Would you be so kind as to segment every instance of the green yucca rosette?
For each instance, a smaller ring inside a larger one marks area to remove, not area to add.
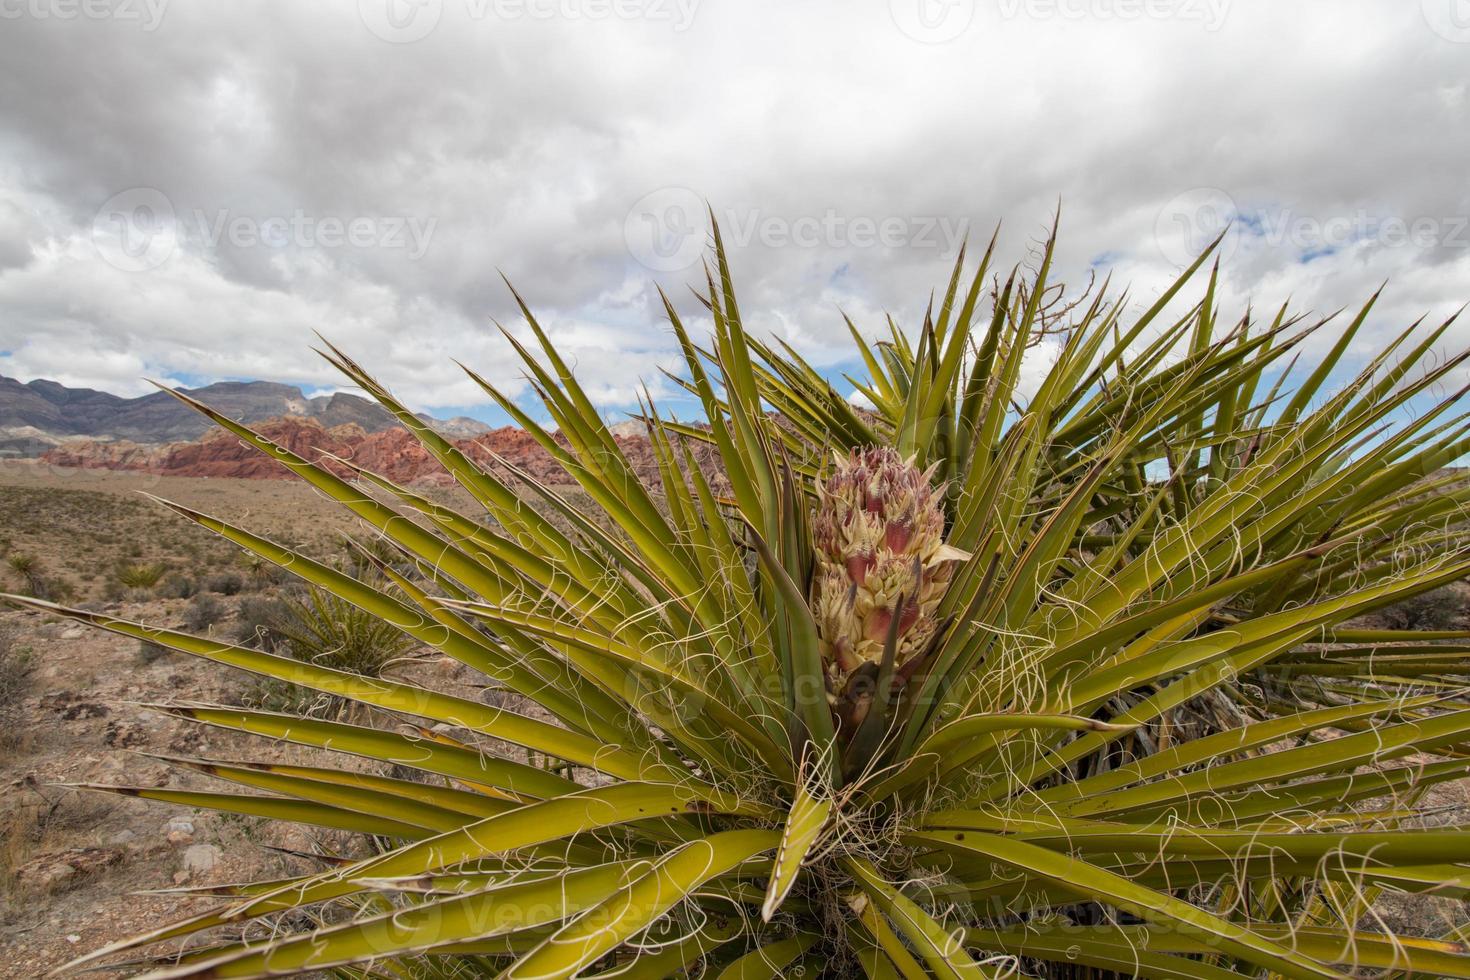
[[[225,705],[158,705],[179,720],[298,746],[325,760],[165,759],[227,785],[215,792],[160,785],[90,787],[127,796],[372,835],[378,849],[365,859],[321,854],[285,879],[204,888],[219,904],[84,956],[72,967],[153,967],[148,980],[302,975],[360,978],[774,977],[1221,980],[1365,976],[1470,977],[1464,934],[1389,935],[1374,903],[1388,889],[1427,904],[1470,899],[1470,833],[1425,812],[1426,791],[1465,776],[1470,730],[1470,630],[1382,630],[1354,620],[1470,575],[1470,481],[1452,468],[1470,445],[1470,416],[1437,390],[1467,358],[1434,356],[1449,323],[1392,337],[1355,376],[1339,368],[1372,302],[1298,375],[1291,357],[1320,326],[1291,315],[1220,320],[1213,272],[1200,300],[1172,305],[1204,256],[1139,313],[1112,295],[1072,296],[1051,279],[1051,240],[1038,261],[995,275],[990,252],[967,274],[963,250],[934,311],[874,343],[852,328],[863,370],[849,380],[873,407],[859,413],[813,365],[746,332],[717,227],[715,259],[701,303],[714,329],[702,347],[667,302],[700,425],[645,418],[656,481],[627,453],[528,306],[521,304],[533,341],[507,334],[552,426],[471,373],[543,450],[555,477],[539,479],[501,459],[488,468],[433,430],[345,353],[328,345],[326,359],[391,412],[467,493],[466,507],[441,503],[340,459],[324,466],[175,391],[176,396],[301,477],[382,540],[365,576],[175,503],[174,511],[476,674],[483,686],[442,690],[17,596],[9,601],[371,708],[351,722]],[[1022,385],[1022,358],[1042,342],[1053,350],[1037,385]]]

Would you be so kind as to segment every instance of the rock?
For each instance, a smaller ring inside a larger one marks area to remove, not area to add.
[[[72,441],[52,449],[41,458],[54,466],[137,471],[173,476],[287,479],[291,474],[271,458],[244,444],[225,430],[212,430],[194,441],[145,446],[122,439],[107,441]],[[371,432],[353,422],[327,427],[315,418],[293,415],[270,419],[255,426],[264,436],[311,460],[325,452],[348,459],[397,483],[426,481],[449,486],[453,481],[412,434],[399,426]],[[455,445],[477,462],[495,469],[491,452],[544,481],[559,482],[564,476],[549,454],[528,432],[508,425],[470,437],[452,438]],[[647,436],[631,427],[621,427],[613,436],[641,480],[657,483],[658,467]],[[350,475],[343,466],[327,461],[326,467],[344,476]]]
[[[182,754],[198,754],[205,751],[206,739],[200,726],[190,726],[178,731],[168,743],[170,751]]]
[[[103,733],[103,744],[112,748],[128,748],[148,743],[148,734],[138,726],[130,722],[109,721]]]
[[[124,829],[112,835],[108,839],[108,843],[112,845],[122,846],[130,843],[136,839],[136,833],[129,829]]]
[[[33,889],[45,893],[50,893],[62,890],[70,885],[77,873],[75,868],[65,863],[52,863],[37,868],[33,871],[22,871],[17,873],[17,878],[24,884],[29,884]]]
[[[187,848],[183,855],[183,869],[191,875],[195,874],[206,875],[212,872],[217,866],[222,854],[221,850],[216,846],[211,844],[197,844]]]
[[[192,844],[195,826],[190,819],[181,816],[172,818],[163,825],[163,833],[168,843],[177,845]]]
[[[41,707],[55,712],[62,720],[70,721],[104,717],[109,714],[109,709],[100,704],[83,700],[80,695],[73,692],[59,692],[42,697],[39,703]]]
[[[42,854],[20,866],[15,872],[16,881],[25,888],[48,893],[70,888],[86,877],[119,863],[123,858],[123,850],[115,847],[89,847]]]

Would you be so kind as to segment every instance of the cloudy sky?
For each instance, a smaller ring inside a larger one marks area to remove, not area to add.
[[[604,408],[616,413],[674,357],[651,284],[670,286],[685,306],[707,236],[706,201],[730,238],[746,316],[836,371],[845,363],[840,309],[876,332],[885,310],[910,323],[945,276],[960,236],[986,237],[999,221],[1006,261],[1024,261],[1061,201],[1060,270],[1072,283],[1107,268],[1143,302],[1228,219],[1227,308],[1294,303],[1325,312],[1362,299],[1385,278],[1392,286],[1360,353],[1419,314],[1448,315],[1470,295],[1470,0],[367,0],[213,3],[202,0],[0,0],[0,373],[141,394],[146,376],[190,385],[223,378],[264,378],[329,389],[337,378],[308,351],[316,329],[354,353],[418,408],[495,417],[450,360],[457,357],[514,388],[518,377],[493,322],[515,323],[502,271],[538,310]]]

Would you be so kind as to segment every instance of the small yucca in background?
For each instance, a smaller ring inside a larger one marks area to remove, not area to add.
[[[28,595],[32,597],[43,599],[49,598],[49,589],[44,570],[39,558],[32,554],[12,553],[7,558],[7,563],[10,568],[21,580]]]
[[[267,623],[247,625],[254,635],[240,638],[249,645],[272,651],[281,646],[291,657],[314,665],[368,677],[380,677],[405,658],[416,646],[412,638],[385,620],[324,590],[312,588],[299,595],[288,594],[277,600],[262,600],[269,607]],[[252,699],[264,707],[323,717],[350,717],[353,701],[333,696],[324,696],[281,681],[266,681]]]
[[[151,589],[159,583],[167,570],[162,563],[153,563],[133,562],[120,564],[116,570],[117,581],[126,588]]]
[[[1455,397],[1433,397],[1466,357],[1430,358],[1449,324],[1391,337],[1356,375],[1342,363],[1373,302],[1326,344],[1306,347],[1326,324],[1289,314],[1222,320],[1212,271],[1197,303],[1175,303],[1206,257],[1138,314],[1105,290],[1072,296],[1051,280],[1049,243],[1035,272],[991,277],[992,246],[971,273],[962,252],[936,309],[875,345],[852,329],[863,371],[851,380],[874,408],[860,412],[800,356],[747,335],[716,230],[716,264],[701,299],[714,331],[702,347],[667,303],[701,424],[645,416],[661,480],[647,487],[525,304],[531,347],[508,332],[556,433],[472,372],[471,377],[547,451],[576,490],[567,495],[513,468],[486,470],[435,433],[340,350],[324,356],[402,421],[477,503],[466,515],[364,470],[353,482],[194,402],[189,403],[335,499],[390,545],[373,582],[176,503],[171,508],[516,695],[487,705],[472,690],[442,691],[29,599],[14,601],[378,709],[376,727],[227,706],[160,705],[196,722],[376,760],[375,771],[215,760],[183,762],[244,789],[210,795],[144,786],[128,794],[373,834],[384,852],[291,879],[210,889],[221,905],[84,957],[78,967],[154,950],[153,977],[252,977],[332,970],[345,977],[911,977],[1182,978],[1393,976],[1470,977],[1470,957],[1458,936],[1390,936],[1372,914],[1378,895],[1399,890],[1429,901],[1470,897],[1470,832],[1430,821],[1425,794],[1466,774],[1470,632],[1363,629],[1351,620],[1470,573],[1469,482],[1448,467],[1466,452],[1470,426]],[[1022,360],[1042,345],[1049,365],[1035,390],[1022,390]]]

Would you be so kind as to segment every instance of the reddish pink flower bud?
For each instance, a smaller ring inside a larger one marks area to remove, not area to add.
[[[913,530],[912,524],[905,520],[903,521],[889,522],[885,528],[885,543],[889,550],[895,553],[902,553],[907,549]]]
[[[942,493],[928,484],[933,472],[922,472],[888,447],[874,447],[839,457],[830,475],[818,486],[819,504],[813,520],[813,538],[818,560],[811,598],[833,693],[845,690],[846,679],[858,666],[880,662],[900,596],[905,603],[896,634],[899,664],[908,663],[924,646],[935,631],[935,611],[951,574],[953,551],[943,545]]]

